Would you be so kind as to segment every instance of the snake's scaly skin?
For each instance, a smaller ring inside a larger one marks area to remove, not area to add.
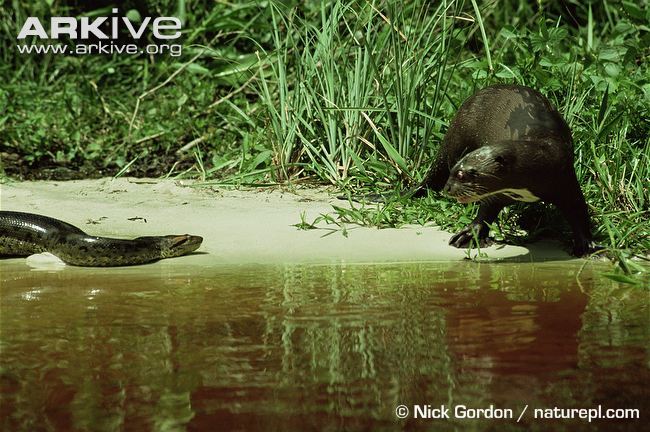
[[[140,237],[130,240],[92,236],[70,224],[50,217],[29,213],[6,211],[0,211],[0,255],[13,256],[28,256],[35,253],[48,252],[58,257],[68,264],[79,266],[96,266],[100,267],[132,265],[141,264],[165,258],[180,256],[196,250],[202,243],[202,237],[190,235],[173,235]]]

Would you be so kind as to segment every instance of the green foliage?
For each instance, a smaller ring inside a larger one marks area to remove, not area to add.
[[[47,18],[53,15],[96,16],[106,14],[111,5],[99,10],[78,1],[10,2],[0,10],[0,165],[8,175],[30,177],[60,175],[64,177],[120,174],[193,177],[215,183],[264,184],[301,180],[331,183],[357,194],[361,187],[399,191],[423,177],[451,118],[461,102],[479,88],[499,82],[515,82],[540,89],[561,110],[573,130],[577,173],[592,212],[598,239],[616,253],[624,249],[646,255],[650,249],[650,122],[650,73],[647,60],[650,55],[650,7],[627,1],[565,2],[364,1],[299,2],[274,0],[225,2],[170,0],[129,1],[120,3],[121,11],[136,21],[147,16],[176,15],[183,21],[182,56],[92,56],[18,55],[15,37],[28,15]],[[437,196],[418,201],[397,197],[379,205],[335,210],[335,220],[384,227],[431,220],[453,231],[466,223],[473,211]],[[505,212],[499,224],[507,236],[520,211]]]
[[[360,2],[320,2],[319,21],[299,17],[297,8],[288,10],[269,3],[274,28],[271,52],[265,51],[260,67],[260,96],[267,110],[279,179],[285,180],[296,174],[307,172],[335,184],[360,176],[371,181],[390,175],[402,179],[409,178],[415,165],[422,159],[433,132],[439,130],[434,113],[439,107],[440,91],[426,92],[443,79],[453,25],[442,12],[444,3],[431,11],[424,3],[415,7],[399,9],[392,3],[387,6],[391,19],[383,15],[372,3]]]

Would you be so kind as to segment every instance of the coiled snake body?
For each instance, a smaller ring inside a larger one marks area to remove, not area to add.
[[[202,237],[190,235],[172,235],[139,237],[131,240],[92,236],[70,224],[50,217],[29,213],[6,211],[0,211],[0,255],[13,256],[27,256],[38,253],[48,252],[58,257],[68,264],[79,266],[120,266],[141,264],[161,259],[180,256],[196,250],[202,243]]]

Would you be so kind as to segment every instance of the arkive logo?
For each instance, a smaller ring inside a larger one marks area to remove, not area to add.
[[[139,40],[150,25],[152,36],[157,39],[164,40],[178,39],[181,35],[181,20],[175,17],[145,17],[140,24],[135,24],[127,17],[104,17],[95,17],[92,21],[89,17],[82,17],[78,19],[73,17],[50,17],[50,31],[49,36],[39,17],[28,17],[22,27],[17,37],[20,41],[32,35],[41,39],[58,39],[62,36],[67,36],[71,39],[78,40],[86,40],[92,37],[102,40],[117,39],[121,28],[125,28],[132,39]],[[108,35],[100,26],[109,23]],[[118,9],[111,9],[114,14],[118,13]]]

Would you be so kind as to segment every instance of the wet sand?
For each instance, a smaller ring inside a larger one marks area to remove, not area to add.
[[[203,265],[249,263],[296,263],[454,261],[465,259],[468,251],[447,246],[451,234],[433,226],[407,226],[396,229],[378,229],[346,224],[347,238],[338,226],[321,222],[315,230],[300,230],[294,225],[301,222],[301,213],[309,223],[322,214],[334,214],[331,204],[346,206],[347,202],[337,199],[333,190],[312,187],[241,189],[201,186],[190,181],[120,178],[95,180],[63,181],[12,182],[0,185],[0,209],[38,213],[61,219],[78,226],[89,234],[127,238],[148,235],[177,234],[189,233],[205,237],[199,253],[171,260],[163,260],[157,265]],[[558,242],[541,242],[524,247],[496,245],[483,250],[490,258],[523,261],[565,260],[570,258]]]

